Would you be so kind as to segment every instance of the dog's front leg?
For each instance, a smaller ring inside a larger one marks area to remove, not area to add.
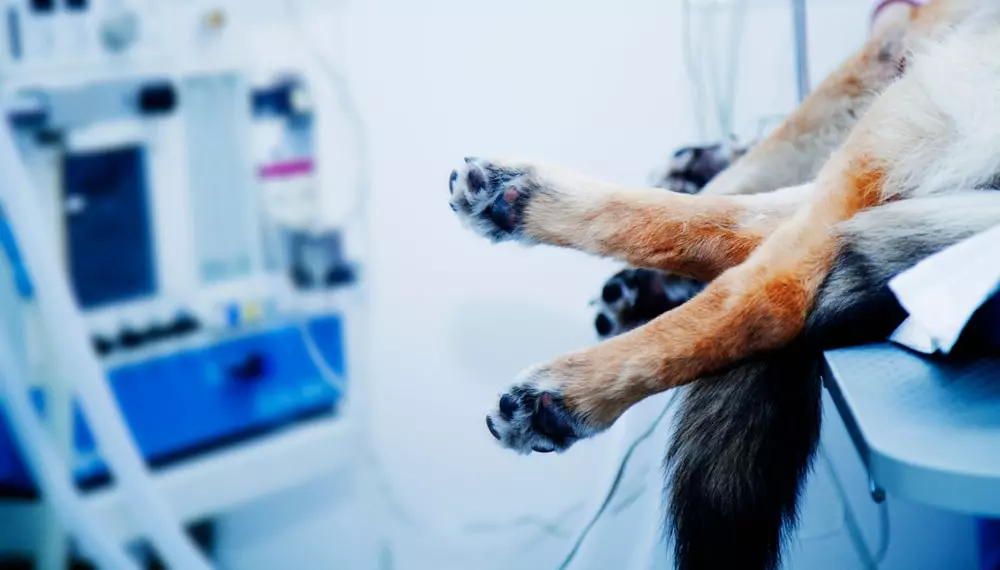
[[[467,227],[494,241],[515,241],[525,244],[546,244],[572,248],[597,255],[618,258],[634,266],[669,270],[709,281],[726,269],[743,261],[771,231],[798,209],[811,195],[811,186],[802,186],[759,195],[707,197],[668,192],[661,189],[627,188],[596,180],[557,166],[521,161],[470,158],[452,173],[450,181],[450,205]]]

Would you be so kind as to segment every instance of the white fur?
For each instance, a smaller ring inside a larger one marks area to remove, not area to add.
[[[919,197],[975,187],[991,180],[1000,170],[1000,57],[1000,23],[997,19],[998,8],[992,6],[956,28],[954,32],[933,43],[919,48],[905,77],[887,91],[873,109],[886,118],[873,125],[878,154],[890,168],[885,187],[892,197]]]

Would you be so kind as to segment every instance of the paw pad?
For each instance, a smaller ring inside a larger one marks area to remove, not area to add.
[[[557,391],[541,390],[532,384],[526,383],[512,388],[501,396],[497,407],[486,419],[487,428],[494,438],[507,447],[522,453],[538,452],[546,453],[563,451],[580,439],[587,437],[594,432],[565,403],[564,399]]]
[[[450,206],[465,224],[478,233],[495,241],[521,238],[520,223],[534,187],[530,176],[525,170],[500,166],[491,162],[468,157],[463,166],[453,171],[449,180]]]

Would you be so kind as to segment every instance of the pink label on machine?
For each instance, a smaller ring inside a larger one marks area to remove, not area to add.
[[[314,161],[310,159],[295,160],[275,163],[263,166],[259,170],[259,177],[263,179],[285,178],[299,175],[310,174],[314,171]]]

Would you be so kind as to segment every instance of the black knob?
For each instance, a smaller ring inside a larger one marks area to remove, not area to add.
[[[145,334],[149,341],[158,341],[169,337],[171,332],[169,327],[161,323],[153,323],[147,330]]]
[[[180,312],[166,329],[167,334],[177,336],[191,333],[197,331],[201,325],[199,321],[192,315],[186,312]]]
[[[161,115],[168,114],[174,110],[177,104],[177,94],[173,85],[165,82],[145,85],[139,90],[138,97],[138,106],[141,113],[145,115]]]
[[[342,286],[354,282],[356,277],[354,269],[348,265],[338,265],[327,272],[325,283],[328,287]]]
[[[31,0],[30,3],[31,9],[36,13],[43,13],[47,14],[53,12],[55,7],[55,0]]]
[[[252,381],[261,379],[265,375],[266,369],[266,359],[263,354],[256,352],[250,352],[240,361],[229,368],[229,374],[232,379],[243,381]]]
[[[98,335],[94,335],[91,340],[95,352],[100,356],[105,356],[111,353],[114,349],[114,342],[106,337]]]
[[[147,339],[145,334],[132,328],[124,328],[119,335],[119,344],[125,348],[135,348],[145,343]]]

